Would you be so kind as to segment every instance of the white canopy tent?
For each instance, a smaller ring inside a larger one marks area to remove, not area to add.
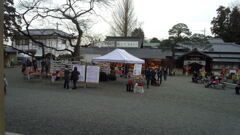
[[[123,49],[116,49],[111,52],[105,55],[98,57],[92,59],[92,62],[109,62],[124,63],[137,64],[141,64],[145,63],[145,61],[134,56],[130,54]]]
[[[30,56],[26,54],[22,53],[18,53],[17,56],[18,57],[30,58]]]

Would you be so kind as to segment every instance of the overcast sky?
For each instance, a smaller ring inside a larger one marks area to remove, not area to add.
[[[206,34],[210,34],[210,23],[213,17],[217,15],[216,10],[220,5],[228,6],[231,0],[135,0],[135,8],[136,14],[139,19],[139,21],[143,21],[143,27],[146,37],[150,37],[167,38],[168,36],[168,30],[174,25],[178,23],[183,23],[187,24],[190,29],[193,33],[203,33],[204,28],[206,28]]]
[[[220,5],[227,6],[233,1],[231,0],[134,0],[135,8],[135,13],[139,21],[143,23],[142,27],[144,31],[147,38],[157,37],[158,39],[168,38],[168,30],[174,25],[178,23],[183,23],[187,24],[190,29],[193,33],[203,33],[205,27],[207,35],[211,34],[210,29],[210,23],[213,17],[217,15],[216,10]],[[95,28],[105,34],[109,33],[103,29],[101,29],[109,26],[107,24],[103,27],[101,23],[101,27],[95,26]]]
[[[204,28],[206,31],[206,35],[211,35],[210,27],[210,23],[213,17],[217,16],[216,10],[220,5],[229,6],[231,2],[236,1],[237,0],[134,0],[135,12],[138,21],[142,23],[142,27],[145,33],[147,39],[154,37],[161,39],[168,38],[168,30],[174,25],[178,23],[183,23],[187,24],[190,29],[193,33],[204,33]],[[109,22],[111,22],[111,13],[114,8],[112,5],[112,9],[110,8],[100,11],[100,15],[104,17],[105,21],[100,18],[95,18],[95,24],[92,29],[93,32],[97,34],[101,34],[108,37],[110,29]],[[66,0],[51,0],[49,1],[57,2],[61,1],[62,2]]]

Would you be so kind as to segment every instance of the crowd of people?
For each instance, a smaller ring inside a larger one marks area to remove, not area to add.
[[[147,88],[149,88],[149,84],[151,84],[153,86],[160,86],[162,82],[163,78],[166,82],[167,78],[167,74],[168,74],[167,68],[152,69],[148,68],[145,73],[145,78],[147,82]]]
[[[192,82],[199,83],[204,83],[205,85],[205,87],[211,87],[222,86],[222,88],[225,88],[226,85],[225,84],[226,82],[230,82],[232,84],[236,84],[237,86],[235,87],[236,93],[237,94],[239,94],[240,84],[240,69],[233,70],[231,71],[226,69],[222,69],[221,72],[214,72],[216,73],[210,72],[206,72],[203,68],[198,71],[194,71],[192,77]]]
[[[50,61],[49,59],[37,60],[36,58],[32,58],[32,60],[28,58],[23,58],[22,61],[22,73],[25,74],[29,73],[30,72],[39,72],[43,74],[44,73],[48,74],[47,73],[49,72],[50,66]]]

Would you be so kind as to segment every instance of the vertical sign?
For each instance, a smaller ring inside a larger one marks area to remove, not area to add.
[[[142,68],[142,64],[135,64],[134,66],[133,75],[141,75]]]
[[[98,66],[87,66],[86,81],[86,83],[99,83],[99,81],[100,67]]]

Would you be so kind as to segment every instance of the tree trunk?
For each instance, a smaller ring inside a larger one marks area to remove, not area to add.
[[[43,44],[42,47],[42,59],[45,59],[45,49]]]
[[[79,56],[80,58],[80,45],[76,45],[74,48],[73,58],[74,57],[76,57],[78,59]]]

